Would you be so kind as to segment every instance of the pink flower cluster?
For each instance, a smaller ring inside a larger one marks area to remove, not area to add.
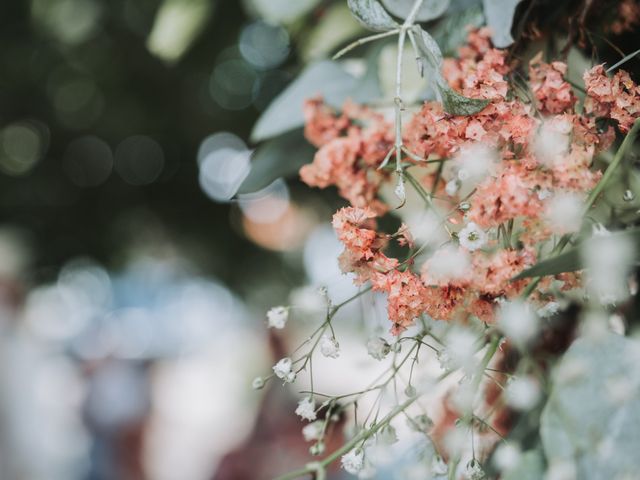
[[[529,88],[534,98],[521,93],[525,89],[510,82],[512,69],[504,51],[492,48],[487,30],[470,31],[468,46],[461,47],[458,59],[445,59],[443,73],[452,88],[469,97],[490,100],[486,107],[476,115],[458,116],[446,113],[439,102],[426,102],[414,115],[403,130],[403,145],[420,158],[447,160],[443,171],[424,164],[422,184],[431,186],[450,205],[470,204],[465,208],[450,212],[444,221],[453,229],[468,225],[452,235],[446,252],[439,248],[421,267],[420,274],[412,272],[413,261],[401,262],[383,253],[391,237],[413,249],[413,237],[405,224],[392,236],[377,231],[376,218],[390,209],[378,196],[381,185],[391,176],[377,169],[394,143],[393,126],[375,111],[348,102],[340,114],[314,98],[305,105],[307,139],[319,148],[313,162],[299,171],[303,182],[323,188],[333,185],[351,205],[334,214],[333,225],[345,249],[339,260],[342,271],[354,273],[356,284],[371,283],[373,289],[388,294],[388,312],[394,335],[411,325],[421,314],[447,320],[476,316],[486,322],[493,321],[496,302],[520,295],[529,280],[512,281],[513,277],[536,262],[536,253],[554,233],[559,233],[552,210],[586,196],[600,180],[601,172],[592,170],[593,155],[609,147],[615,138],[614,124],[624,133],[640,114],[640,90],[622,70],[610,78],[599,65],[584,74],[587,95],[583,113],[575,112],[576,97],[565,77],[567,68],[563,62],[545,63],[539,54],[529,64]],[[441,271],[442,255],[457,255],[461,271],[443,275]],[[554,299],[549,288],[552,278],[541,281],[532,297],[542,303]],[[558,276],[566,289],[579,285],[579,275]],[[596,128],[596,119],[611,119],[608,126]],[[459,187],[472,175],[472,189]],[[473,239],[457,238],[471,231]],[[414,158],[407,157],[404,161],[418,165]],[[487,242],[473,243],[486,236]]]

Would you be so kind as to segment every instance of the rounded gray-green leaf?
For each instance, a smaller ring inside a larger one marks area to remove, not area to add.
[[[517,6],[521,0],[483,0],[483,6],[487,24],[491,30],[491,38],[495,47],[500,48],[505,48],[512,44],[514,40],[511,34],[514,14]]]
[[[424,22],[436,19],[442,16],[447,10],[450,4],[450,0],[424,0],[416,15],[415,20],[419,22]],[[410,12],[416,0],[381,0],[382,3],[389,12],[399,18],[406,19]]]
[[[378,0],[348,0],[348,6],[355,17],[362,25],[371,30],[381,32],[391,30],[399,26],[387,12]]]

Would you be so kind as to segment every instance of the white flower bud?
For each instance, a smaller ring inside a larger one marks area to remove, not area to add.
[[[344,470],[351,474],[355,475],[359,473],[362,469],[364,465],[364,452],[360,449],[356,449],[349,452],[341,457],[341,465]]]
[[[383,338],[379,337],[375,337],[368,340],[367,344],[367,348],[368,354],[372,357],[377,360],[382,360],[390,353],[391,347],[387,341]]]
[[[263,378],[261,377],[257,377],[253,379],[252,384],[252,388],[256,390],[260,390],[261,389],[265,386],[265,382]]]
[[[323,431],[323,421],[319,420],[306,425],[302,430],[302,434],[306,442],[311,441],[318,440],[322,437]]]
[[[291,358],[287,357],[280,360],[273,366],[273,370],[276,376],[281,379],[288,383],[292,383],[295,379],[296,374],[292,370],[293,363]]]
[[[281,306],[277,306],[270,309],[267,313],[267,322],[269,328],[283,329],[285,326],[288,319],[289,311],[287,307]]]
[[[312,421],[316,419],[316,414],[315,410],[316,408],[315,401],[310,397],[306,397],[299,402],[297,407],[295,413],[302,418],[309,421]]]
[[[319,345],[321,353],[323,356],[331,358],[338,358],[340,353],[339,349],[339,345],[335,338],[331,337],[327,335],[323,335],[320,340]]]

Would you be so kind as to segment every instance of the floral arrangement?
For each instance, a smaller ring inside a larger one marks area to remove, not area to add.
[[[317,149],[312,162],[302,166],[298,174],[305,184],[322,189],[333,187],[348,204],[333,214],[332,227],[345,249],[336,261],[361,289],[357,295],[335,306],[325,293],[326,319],[294,353],[273,365],[273,374],[253,381],[261,389],[270,378],[293,384],[299,373],[311,367],[315,353],[338,359],[341,349],[331,321],[342,307],[371,291],[386,298],[390,338],[372,337],[366,343],[370,357],[390,365],[362,391],[326,397],[309,386],[294,412],[307,422],[301,432],[317,459],[281,478],[323,477],[337,459],[344,470],[361,478],[375,478],[374,449],[396,442],[398,417],[405,417],[409,429],[425,437],[417,460],[409,463],[401,478],[634,478],[634,462],[619,462],[617,455],[601,453],[607,440],[616,449],[621,438],[606,424],[607,408],[589,407],[574,414],[563,412],[568,400],[592,391],[590,363],[601,350],[611,352],[607,368],[615,369],[638,357],[639,346],[624,336],[624,307],[637,292],[633,270],[638,234],[631,221],[617,215],[605,199],[608,191],[625,184],[623,176],[640,126],[640,88],[623,69],[598,63],[583,70],[581,84],[568,80],[568,64],[536,52],[526,63],[509,49],[495,47],[492,26],[471,28],[456,57],[444,59],[437,42],[418,22],[423,1],[411,2],[399,24],[379,1],[348,1],[353,16],[376,33],[340,50],[338,57],[364,44],[397,35],[396,89],[391,109],[349,99],[338,108],[311,94],[304,103],[304,136]],[[406,41],[413,50],[419,72],[429,80],[431,98],[415,106],[404,105],[402,92],[403,56]],[[610,371],[605,378],[621,384],[609,390],[613,404],[625,411],[638,401],[638,376],[620,377]],[[416,382],[413,369],[428,353],[439,362],[440,372]],[[330,453],[324,450],[340,419],[347,417],[351,429],[342,445]],[[267,312],[269,328],[285,328],[291,307],[279,306]],[[364,417],[358,415],[358,403],[373,395],[372,408]],[[431,413],[422,403],[425,396],[437,397],[438,407]],[[384,232],[387,217],[400,217],[399,227]],[[636,197],[630,188],[623,188],[622,199],[629,201]],[[582,417],[589,410],[599,421]],[[391,402],[380,400],[392,389]]]

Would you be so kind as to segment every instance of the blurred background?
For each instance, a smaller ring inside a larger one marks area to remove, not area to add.
[[[345,1],[291,0],[28,0],[0,3],[0,480],[186,480],[267,479],[310,461],[301,432],[303,424],[293,413],[299,396],[273,382],[260,392],[250,389],[253,377],[268,374],[274,362],[293,349],[318,322],[326,305],[317,287],[328,286],[330,298],[337,303],[356,293],[350,279],[340,274],[335,260],[341,249],[327,220],[341,203],[334,193],[308,189],[289,176],[314,153],[285,111],[271,116],[262,135],[251,134],[253,125],[275,97],[299,74],[301,64],[324,57],[363,31],[348,12]],[[341,311],[337,324],[344,364],[318,359],[316,389],[332,394],[353,390],[379,367],[367,359],[363,337],[348,334],[363,325],[368,334],[387,334],[385,306],[381,298],[364,296]],[[472,0],[432,30],[446,51],[452,52],[466,35],[463,25],[482,23]],[[325,66],[325,85],[347,85],[335,103],[354,93],[372,92],[352,83],[356,77],[370,84],[365,65],[349,60],[344,65],[350,76]],[[372,97],[392,98],[394,51],[374,47],[376,76]],[[268,335],[264,312],[278,304],[295,304],[288,332]],[[299,115],[301,99],[323,85],[311,86],[290,102],[291,116]],[[407,95],[418,98],[425,85],[408,74]],[[275,135],[275,140],[257,145],[256,141]]]
[[[303,424],[292,414],[297,399],[281,388],[252,391],[251,378],[266,373],[287,347],[283,338],[268,338],[264,314],[270,306],[287,303],[292,288],[303,306],[324,308],[314,289],[338,275],[335,264],[321,261],[340,251],[327,222],[337,199],[279,180],[229,203],[251,168],[252,154],[249,133],[258,116],[295,75],[298,56],[290,37],[298,17],[319,2],[180,0],[35,0],[1,3],[0,12],[0,474],[1,480],[158,479],[267,478],[302,464],[309,457],[300,430]],[[340,295],[349,296],[350,283],[333,283]],[[249,454],[254,468],[242,473]],[[272,443],[277,428],[281,443]]]

